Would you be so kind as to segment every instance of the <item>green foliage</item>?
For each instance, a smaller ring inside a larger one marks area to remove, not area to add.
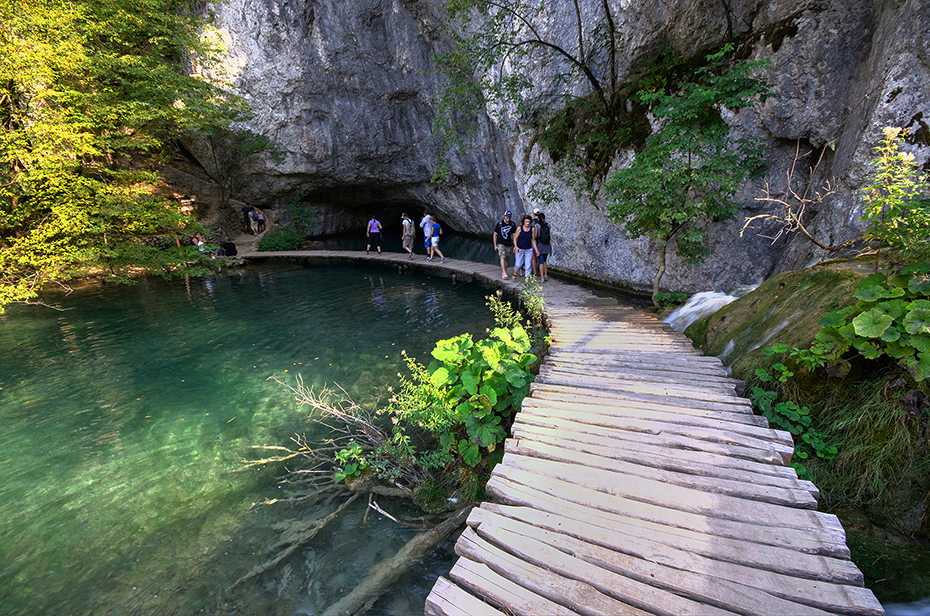
[[[649,237],[659,246],[660,265],[654,282],[653,297],[657,294],[660,280],[665,268],[665,247],[673,238],[677,238],[677,254],[689,265],[699,264],[711,253],[704,245],[705,222],[733,219],[740,206],[732,197],[747,178],[756,176],[765,168],[759,140],[748,137],[732,140],[728,126],[719,113],[720,106],[735,111],[755,104],[756,99],[763,101],[769,96],[769,86],[748,73],[758,64],[742,62],[728,63],[727,56],[733,49],[727,45],[721,52],[708,56],[706,65],[695,70],[694,78],[668,93],[664,89],[640,92],[640,101],[651,106],[659,128],[646,141],[644,148],[636,154],[632,165],[614,173],[605,184],[610,218],[623,226],[630,238]]]
[[[293,222],[295,229],[305,237],[313,235],[317,228],[318,210],[304,200],[302,195],[296,195],[288,205],[288,211]]]
[[[871,163],[874,168],[873,184],[864,189],[864,205],[863,220],[869,225],[864,238],[875,243],[880,251],[886,246],[894,256],[908,262],[930,259],[930,201],[926,177],[919,175],[920,169],[914,160],[914,154],[900,151],[905,132],[901,128],[886,127],[883,132],[883,140],[876,150],[877,158]]]
[[[921,262],[902,270],[896,275],[889,277],[883,274],[874,274],[861,281],[856,287],[855,296],[857,303],[827,314],[819,322],[823,327],[811,346],[810,352],[826,360],[839,360],[851,348],[867,359],[875,359],[885,354],[897,360],[918,383],[930,378],[930,264]]]
[[[226,125],[245,111],[242,103],[216,83],[188,71],[185,66],[210,67],[220,47],[194,5],[178,0],[154,0],[142,3],[125,0],[78,0],[72,1],[0,0],[0,124],[0,309],[12,302],[32,302],[45,284],[60,283],[94,270],[116,281],[126,281],[135,267],[165,273],[201,259],[195,248],[157,240],[156,236],[178,238],[190,235],[197,223],[181,214],[178,205],[152,194],[157,175],[139,168],[139,162],[158,153],[189,130]]]
[[[290,229],[278,227],[266,233],[259,242],[258,250],[267,252],[276,251],[291,251],[300,249],[305,240],[304,236],[300,233]]]
[[[659,306],[671,307],[683,304],[687,299],[687,294],[679,292],[661,292],[656,295],[655,300]]]
[[[351,481],[357,478],[370,469],[361,445],[353,441],[348,447],[339,451],[335,455],[335,460],[340,469],[335,474],[335,478],[336,482],[346,480]]]
[[[777,392],[755,387],[749,396],[755,410],[767,418],[775,426],[792,434],[795,441],[795,454],[791,466],[795,468],[801,477],[808,476],[808,468],[802,463],[813,456],[824,461],[830,461],[837,453],[837,446],[828,444],[827,436],[814,426],[811,411],[807,406],[801,406],[791,400],[779,401]],[[794,374],[785,364],[778,362],[771,367],[775,374],[765,369],[756,369],[755,376],[763,383],[787,383]],[[788,350],[784,344],[765,350],[767,355],[781,354]]]
[[[391,399],[391,406],[378,412],[389,418],[392,425],[388,441],[373,451],[366,451],[356,442],[336,455],[337,480],[355,478],[370,470],[380,478],[393,482],[400,480],[404,469],[413,469],[420,485],[430,484],[430,490],[420,496],[434,506],[439,485],[451,475],[457,475],[460,487],[471,497],[481,493],[491,467],[499,461],[503,452],[499,445],[505,439],[514,414],[518,411],[534,377],[529,370],[537,358],[529,352],[531,346],[530,336],[519,322],[521,317],[490,296],[489,300],[511,325],[495,328],[488,339],[476,341],[468,333],[438,342],[432,352],[433,361],[426,367],[403,353],[410,375],[401,379],[400,388]]]

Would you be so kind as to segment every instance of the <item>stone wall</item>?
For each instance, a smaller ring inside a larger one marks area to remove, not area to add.
[[[256,114],[247,126],[274,139],[286,155],[283,164],[255,158],[237,168],[238,198],[278,209],[299,195],[323,212],[321,234],[360,229],[371,212],[432,211],[453,229],[489,234],[504,209],[528,212],[536,205],[527,198],[530,167],[549,158],[526,138],[504,134],[486,117],[483,132],[452,162],[453,175],[445,186],[432,183],[435,148],[429,136],[438,81],[431,55],[450,45],[441,28],[441,0],[229,0],[211,7],[228,45],[227,73]],[[909,126],[918,137],[910,147],[923,165],[930,157],[930,7],[927,0],[811,0],[801,3],[785,0],[610,0],[619,32],[618,63],[621,80],[637,64],[655,57],[664,46],[689,56],[732,35],[754,37],[753,57],[770,60],[766,75],[780,96],[728,119],[734,130],[762,137],[768,142],[769,185],[782,187],[798,146],[823,158],[815,184],[837,177],[838,193],[817,212],[815,228],[824,240],[840,241],[858,234],[859,192],[866,179],[871,150],[886,124]],[[603,204],[580,200],[553,176],[561,200],[545,213],[552,224],[555,249],[550,262],[555,268],[649,288],[655,266],[654,249],[647,240],[630,241],[605,217]],[[672,255],[662,286],[682,291],[721,290],[756,282],[776,271],[800,267],[819,256],[810,243],[797,238],[773,240],[750,232],[739,237],[740,220],[711,225],[715,254],[702,267],[682,267]],[[559,10],[560,2],[552,2],[548,19],[539,25],[555,38],[572,36],[572,13]],[[746,217],[767,207],[756,200],[766,183],[747,185],[739,196]],[[551,66],[529,72],[540,103],[553,91]],[[599,11],[600,0],[583,0],[582,10],[593,18]],[[211,169],[203,144],[191,143],[191,150]]]

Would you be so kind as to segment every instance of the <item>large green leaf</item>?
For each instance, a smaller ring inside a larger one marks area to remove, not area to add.
[[[856,335],[868,338],[879,338],[894,321],[891,317],[877,310],[872,309],[855,317],[852,322]]]
[[[478,445],[465,439],[459,440],[458,447],[459,453],[462,457],[464,463],[469,466],[472,467],[476,466],[481,460],[481,453]]]
[[[923,261],[919,261],[902,269],[900,273],[904,275],[926,274],[930,273],[930,263]]]
[[[512,369],[507,371],[504,376],[511,385],[518,388],[523,387],[526,383],[528,374],[524,371]]]
[[[438,388],[448,385],[455,381],[456,379],[445,366],[439,366],[430,374],[429,379],[434,386]]]
[[[480,380],[479,374],[474,374],[472,371],[473,366],[469,366],[469,368],[462,371],[461,378],[464,388],[470,395],[474,395],[477,393]]]
[[[438,360],[445,363],[460,363],[466,359],[466,351],[472,347],[474,343],[470,334],[464,334],[450,339],[441,340],[437,342],[432,352],[432,356]]]
[[[926,334],[915,334],[909,336],[908,339],[909,344],[915,348],[918,352],[925,353],[930,353],[930,335]]]
[[[930,308],[913,308],[904,316],[903,325],[906,331],[911,334],[915,334],[930,333]],[[917,305],[917,302],[912,303]]]
[[[921,353],[918,355],[905,360],[905,365],[911,373],[915,380],[919,382],[930,378],[930,353]]]
[[[840,310],[827,313],[818,321],[818,324],[823,327],[836,328],[842,327],[847,321],[849,316],[855,312],[855,307],[849,306]]]
[[[885,314],[896,320],[903,315],[907,308],[908,304],[907,300],[897,299],[890,299],[892,300],[882,301],[873,308]]]
[[[930,277],[925,275],[913,278],[909,281],[908,286],[909,291],[919,296],[930,296]]]

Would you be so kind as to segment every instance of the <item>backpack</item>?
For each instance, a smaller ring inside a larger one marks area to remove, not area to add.
[[[550,229],[548,223],[543,221],[539,221],[539,230],[537,236],[537,242],[545,244],[549,244],[551,240]]]

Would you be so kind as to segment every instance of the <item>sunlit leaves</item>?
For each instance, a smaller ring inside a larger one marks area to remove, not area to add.
[[[136,268],[165,273],[202,258],[197,251],[177,246],[193,224],[174,204],[154,195],[155,175],[138,164],[158,152],[187,130],[225,125],[244,110],[240,101],[205,78],[187,73],[188,63],[207,65],[218,49],[203,33],[203,23],[194,5],[176,0],[153,0],[141,3],[127,0],[78,0],[74,1],[0,0],[0,126],[0,308],[13,301],[31,301],[46,282],[62,282],[93,270],[121,282]]]

